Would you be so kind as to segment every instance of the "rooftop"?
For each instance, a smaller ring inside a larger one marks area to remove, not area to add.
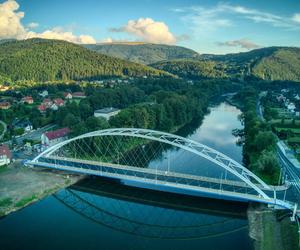
[[[70,129],[66,127],[64,128],[53,131],[46,132],[45,135],[49,138],[47,139],[51,140],[59,138],[64,137],[68,134],[70,133]]]
[[[111,107],[107,107],[102,109],[96,110],[95,109],[95,113],[107,114],[117,111],[119,111],[119,109]]]
[[[0,156],[6,155],[8,157],[6,158],[10,158],[11,160],[12,156],[11,151],[9,149],[6,145],[0,145]]]

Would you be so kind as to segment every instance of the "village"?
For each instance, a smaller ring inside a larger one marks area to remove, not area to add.
[[[0,101],[0,113],[3,118],[9,120],[9,115],[11,122],[7,124],[2,120],[0,124],[0,138],[1,142],[0,149],[0,167],[9,164],[15,160],[23,160],[31,158],[38,153],[55,144],[67,139],[70,136],[71,130],[68,126],[61,126],[51,119],[47,119],[51,114],[56,112],[67,104],[74,103],[78,105],[88,96],[82,91],[69,91],[49,93],[48,89],[43,89],[33,95],[22,96],[22,92],[17,92],[18,96],[3,96]],[[119,113],[121,110],[113,107],[106,107],[93,111],[93,117],[108,120]],[[113,88],[115,84],[127,84],[129,80],[112,80],[105,82],[100,80],[92,83],[105,88],[104,83],[109,84],[105,87]],[[36,117],[45,120],[41,126],[37,126]],[[25,112],[29,110],[31,112]]]
[[[300,160],[300,97],[299,92],[297,88],[292,89],[282,88],[284,89],[275,90],[263,93],[261,100],[262,107],[263,111],[263,116],[266,120],[271,126],[273,131],[283,143],[287,146],[291,156],[295,155],[299,162]]]

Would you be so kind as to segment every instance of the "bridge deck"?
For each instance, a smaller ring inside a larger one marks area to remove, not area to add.
[[[28,162],[31,165],[63,170],[88,174],[113,178],[117,178],[123,180],[137,182],[151,186],[150,188],[156,189],[169,190],[174,192],[185,191],[195,194],[199,196],[205,194],[214,198],[245,201],[252,201],[270,204],[290,209],[294,205],[280,200],[263,198],[245,184],[237,181],[225,180],[220,180],[201,176],[197,176],[178,173],[161,171],[159,170],[144,168],[140,168],[115,164],[83,160],[63,158],[59,157],[43,157],[37,162]]]

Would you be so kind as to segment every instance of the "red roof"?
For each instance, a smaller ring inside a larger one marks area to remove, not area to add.
[[[64,92],[64,97],[68,97],[66,96],[71,95],[72,97],[72,94],[68,92]]]
[[[9,106],[12,105],[8,102],[0,102],[0,106]]]
[[[33,100],[32,96],[26,96],[22,98],[22,101],[27,102],[25,101],[30,101],[28,102],[32,101],[33,101]]]
[[[64,128],[53,131],[46,132],[45,135],[50,140],[57,139],[63,137],[64,137],[68,134],[70,133],[70,129],[66,127],[67,128]]]
[[[85,93],[83,92],[75,92],[71,95],[73,95],[73,97],[85,97]]]
[[[12,157],[11,151],[9,149],[6,145],[0,145],[0,156],[6,155],[7,157],[7,158],[11,159]]]
[[[55,100],[54,98],[54,102],[57,106],[61,106],[64,105],[64,100],[60,98],[56,98]]]
[[[38,110],[42,112],[47,110],[47,109],[46,105],[42,104],[38,106]]]

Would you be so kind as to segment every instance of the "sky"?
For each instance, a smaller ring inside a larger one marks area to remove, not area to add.
[[[293,46],[300,47],[300,0],[233,0],[229,1],[207,0],[118,0],[42,0],[0,0],[0,39],[14,38],[19,39],[27,39],[35,37],[65,40],[76,43],[107,43],[124,41],[137,41],[161,44],[179,45],[193,49],[200,53],[209,53],[220,54],[240,52],[262,47],[275,46]]]

